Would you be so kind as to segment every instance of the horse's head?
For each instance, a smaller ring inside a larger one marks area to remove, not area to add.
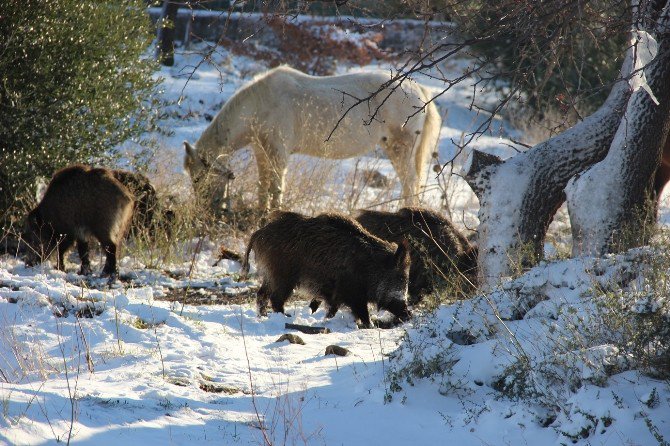
[[[229,191],[230,187],[230,183],[235,177],[232,171],[224,164],[217,159],[211,162],[200,156],[195,148],[185,141],[185,150],[184,167],[191,179],[194,190],[198,199],[208,199],[210,208],[215,215],[220,216],[222,213],[231,211],[230,195]]]

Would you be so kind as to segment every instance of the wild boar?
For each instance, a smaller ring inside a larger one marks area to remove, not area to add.
[[[109,276],[112,281],[118,273],[116,256],[131,221],[135,199],[125,186],[115,179],[111,170],[102,168],[93,168],[82,165],[73,165],[60,170],[52,177],[45,194],[38,206],[28,214],[26,229],[23,237],[28,245],[26,260],[27,267],[42,261],[57,252],[57,269],[64,269],[64,256],[67,251],[76,241],[81,264],[80,275],[91,274],[89,254],[88,238],[92,236],[99,241],[106,255],[106,262],[102,272],[104,276]]]
[[[477,250],[448,218],[428,209],[413,207],[405,207],[394,213],[368,210],[360,212],[356,220],[370,233],[382,239],[393,242],[405,239],[409,240],[411,261],[409,281],[409,302],[413,305],[419,302],[425,294],[432,292],[436,286],[443,286],[449,283],[455,284],[466,290],[472,290],[476,283],[476,266]]]
[[[341,304],[348,305],[360,326],[371,327],[368,303],[375,303],[377,308],[387,310],[403,321],[408,320],[411,316],[405,300],[409,276],[410,259],[406,240],[397,245],[381,240],[368,232],[354,220],[342,215],[326,214],[311,218],[292,212],[275,211],[270,217],[267,225],[252,234],[243,262],[243,273],[248,272],[250,251],[255,252],[258,273],[262,280],[257,299],[259,315],[266,314],[268,300],[275,312],[284,312],[284,305],[295,288],[299,287],[327,302],[330,316],[334,315]]]

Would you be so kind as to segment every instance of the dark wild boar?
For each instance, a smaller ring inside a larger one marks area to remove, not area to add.
[[[409,241],[411,262],[408,289],[409,297],[408,302],[412,305],[419,303],[424,296],[439,287],[446,287],[451,285],[456,289],[467,293],[475,290],[477,271],[477,248],[463,235],[456,229],[450,220],[431,210],[413,207],[405,207],[395,213],[379,211],[362,211],[356,219],[367,231],[382,239],[393,242],[398,242],[404,239]],[[310,309],[314,312],[319,308],[321,301],[315,297],[310,303]]]
[[[347,305],[363,327],[371,327],[368,303],[375,303],[377,308],[388,310],[403,322],[411,317],[405,300],[408,282],[410,261],[407,243],[393,244],[380,239],[369,233],[355,221],[347,217],[333,214],[325,214],[312,218],[289,212],[275,211],[269,218],[269,224],[252,234],[243,263],[243,272],[247,273],[249,266],[248,260],[251,249],[255,252],[258,273],[262,280],[257,299],[259,314],[264,315],[267,311],[267,301],[271,302],[273,311],[283,313],[285,303],[295,288],[304,289],[326,302],[330,308],[328,316],[333,316],[341,304]]]
[[[73,165],[58,171],[53,177],[41,202],[28,215],[24,238],[29,247],[26,262],[27,267],[42,261],[57,252],[57,269],[64,269],[64,254],[76,241],[81,264],[80,274],[91,274],[90,266],[88,238],[93,237],[99,241],[106,255],[106,262],[102,274],[113,279],[117,274],[116,256],[131,220],[134,204],[133,196],[126,187],[114,178],[112,171],[102,168],[93,168],[82,165]]]
[[[409,281],[409,303],[414,304],[418,303],[424,295],[433,291],[436,286],[444,286],[452,284],[465,291],[472,291],[476,283],[476,266],[477,250],[453,224],[449,219],[431,210],[414,207],[405,207],[394,213],[378,211],[362,211],[356,219],[367,231],[382,239],[396,243],[403,239],[409,240],[411,261]]]

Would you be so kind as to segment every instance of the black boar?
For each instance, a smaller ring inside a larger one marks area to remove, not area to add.
[[[409,240],[411,261],[409,281],[409,303],[414,304],[418,303],[424,295],[433,291],[436,285],[443,286],[450,282],[457,284],[463,289],[471,290],[475,287],[477,273],[476,268],[477,249],[460,233],[449,219],[431,210],[413,207],[405,207],[395,213],[376,211],[362,211],[356,219],[368,232],[384,240],[395,242],[405,239]]]
[[[328,316],[333,316],[341,304],[347,305],[363,327],[371,327],[368,303],[375,303],[378,309],[386,309],[402,320],[408,320],[411,316],[405,300],[408,282],[410,262],[407,242],[402,242],[397,245],[382,240],[369,233],[355,221],[342,215],[326,214],[311,218],[290,212],[275,211],[269,218],[269,224],[252,234],[243,263],[243,274],[249,271],[248,257],[251,250],[255,251],[258,273],[262,280],[257,299],[258,310],[261,315],[267,314],[267,301],[271,302],[273,311],[284,312],[284,305],[295,288],[300,287],[326,301],[330,308]]]
[[[90,274],[89,248],[87,239],[92,235],[99,241],[106,255],[106,262],[102,274],[114,279],[117,274],[116,256],[131,220],[134,206],[133,196],[126,187],[114,178],[112,171],[102,168],[93,168],[82,165],[73,165],[58,171],[53,177],[41,202],[28,215],[24,238],[29,247],[26,262],[27,267],[47,259],[52,253],[57,252],[57,269],[63,269],[65,252],[76,242],[81,264],[80,274]]]

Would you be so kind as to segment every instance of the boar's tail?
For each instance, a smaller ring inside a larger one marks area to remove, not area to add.
[[[242,264],[241,274],[244,279],[248,276],[249,272],[250,265],[249,264],[249,256],[254,244],[256,234],[253,234],[251,237],[249,242],[243,259]]]

